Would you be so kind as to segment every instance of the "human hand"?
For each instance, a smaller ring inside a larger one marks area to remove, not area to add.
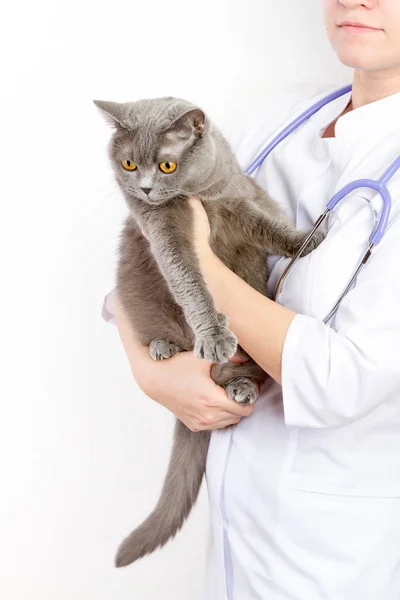
[[[192,351],[185,351],[165,360],[155,361],[151,358],[142,365],[137,381],[143,392],[149,397],[166,407],[192,431],[213,430],[223,428],[238,423],[242,417],[251,415],[253,405],[241,405],[230,399],[224,389],[211,380],[210,371],[213,363],[196,357]],[[246,362],[238,353],[231,358],[231,362]]]
[[[197,253],[201,255],[205,251],[210,250],[209,242],[210,238],[210,226],[208,216],[201,201],[198,197],[189,194],[188,198],[188,202],[192,210],[193,218],[193,242]]]
[[[128,317],[118,299],[116,294],[115,299],[115,311],[119,334],[128,359],[133,376],[141,390],[149,397],[164,406],[172,412],[192,431],[208,430],[223,428],[237,423],[244,416],[248,416],[252,413],[253,405],[241,405],[230,399],[225,390],[213,381],[210,374],[212,362],[197,358],[192,351],[181,352],[165,360],[155,361],[150,357],[149,347],[141,344],[132,330]],[[248,358],[239,351],[231,357],[230,362],[246,362]]]

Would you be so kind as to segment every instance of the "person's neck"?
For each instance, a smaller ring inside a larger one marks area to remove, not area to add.
[[[398,67],[397,69],[382,71],[370,71],[354,70],[353,81],[351,109],[355,109],[362,106],[394,94],[400,91],[400,71]]]
[[[346,113],[367,104],[391,95],[400,92],[400,75],[399,68],[394,70],[380,71],[369,71],[355,70],[353,76],[351,99],[340,115],[331,123],[320,138],[330,138],[335,137],[335,126],[338,119]]]

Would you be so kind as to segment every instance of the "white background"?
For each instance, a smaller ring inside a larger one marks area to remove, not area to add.
[[[1,224],[1,291],[0,554],[0,596],[6,600],[201,600],[207,528],[207,494],[203,485],[200,500],[181,534],[164,549],[123,570],[113,568],[114,553],[122,538],[146,516],[157,500],[169,457],[173,420],[172,415],[140,392],[133,379],[115,327],[102,321],[100,311],[104,294],[114,286],[117,238],[127,209],[113,177],[105,150],[111,131],[91,99],[126,101],[166,95],[180,96],[199,104],[227,135],[251,110],[262,105],[276,86],[286,82],[309,81],[348,83],[350,73],[338,61],[327,43],[320,0],[204,0],[200,3],[183,0],[54,2],[21,0],[0,8]]]

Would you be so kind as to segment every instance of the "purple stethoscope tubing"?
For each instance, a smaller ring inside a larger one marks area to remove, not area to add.
[[[334,195],[328,203],[325,211],[316,221],[312,230],[296,255],[290,262],[282,274],[276,287],[274,298],[276,300],[283,281],[316,231],[324,221],[329,214],[345,196],[356,189],[363,188],[373,189],[381,195],[383,202],[382,210],[377,224],[370,235],[368,248],[348,284],[333,308],[324,320],[325,324],[334,315],[342,299],[346,295],[361,269],[370,257],[372,248],[380,242],[386,230],[391,210],[391,198],[387,184],[394,175],[400,168],[400,155],[396,159],[378,180],[366,179],[358,179],[346,185]],[[298,127],[319,110],[330,102],[352,90],[352,85],[348,85],[329,94],[310,107],[297,117],[278,134],[254,159],[246,170],[246,174],[251,175],[263,162],[276,146]]]

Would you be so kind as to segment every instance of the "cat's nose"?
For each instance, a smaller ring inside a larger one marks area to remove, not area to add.
[[[140,189],[147,195],[148,195],[152,188],[148,187],[141,187]]]

